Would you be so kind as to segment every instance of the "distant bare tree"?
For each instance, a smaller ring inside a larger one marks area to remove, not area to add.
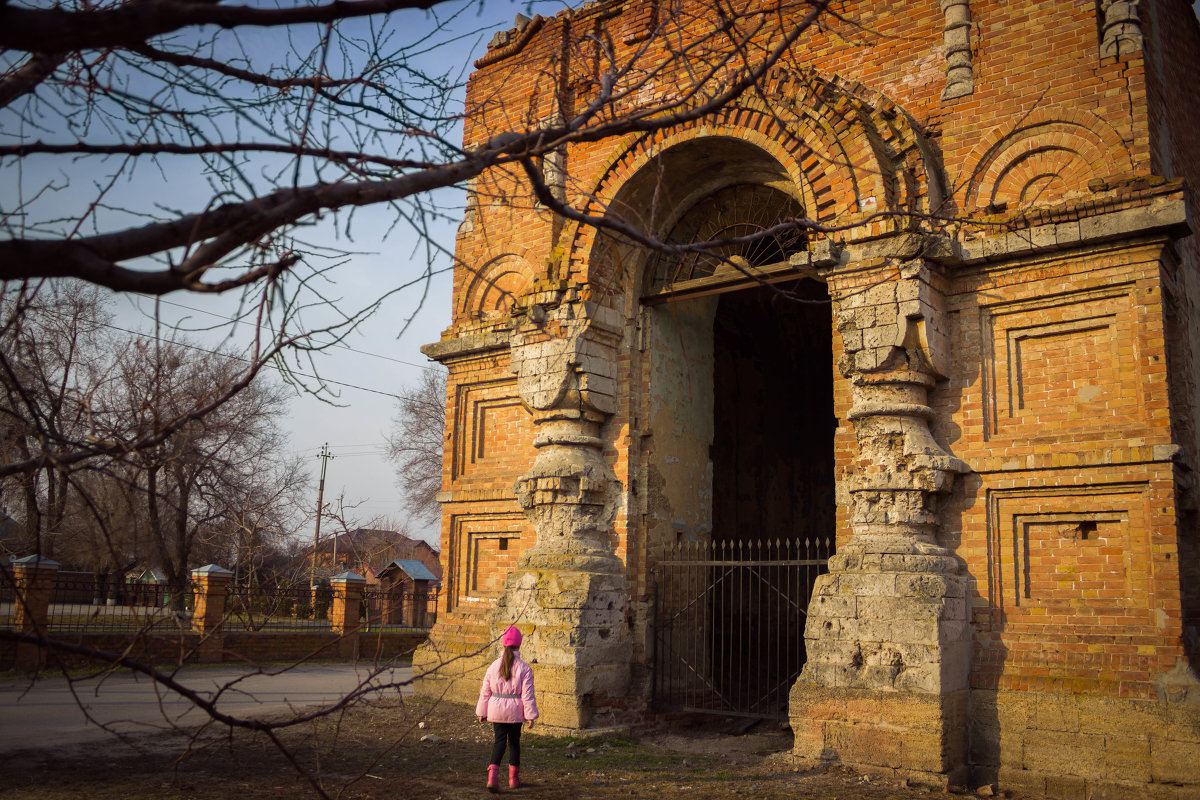
[[[415,520],[435,521],[439,514],[438,493],[441,489],[445,428],[446,371],[439,368],[428,368],[423,373],[419,384],[402,389],[392,430],[387,439],[388,459],[395,464],[397,485],[404,493],[404,506]]]
[[[30,469],[0,480],[0,505],[6,506],[25,527],[24,551],[54,556],[57,544],[55,537],[67,516],[73,466],[41,457],[61,446],[96,436],[93,397],[107,377],[111,348],[106,326],[112,316],[102,303],[97,289],[80,284],[51,284],[38,287],[21,285],[0,293],[0,463],[34,462]]]
[[[288,458],[277,452],[274,457],[262,458],[248,464],[242,474],[229,481],[223,494],[220,517],[211,524],[211,534],[204,559],[213,563],[232,565],[235,586],[252,586],[265,576],[269,562],[276,562],[280,568],[286,561],[285,549],[288,542],[308,520],[298,511],[304,507],[302,495],[308,488],[308,476],[299,457]]]
[[[283,442],[278,423],[286,408],[286,398],[280,385],[258,380],[204,415],[181,426],[153,447],[131,448],[128,456],[110,461],[106,471],[115,479],[139,488],[140,520],[149,557],[165,574],[173,598],[182,603],[195,551],[222,532],[236,534],[227,524],[247,510],[247,497],[262,492],[277,501],[287,497],[299,477],[296,470],[285,470],[285,487],[254,485],[269,475],[278,477],[269,465],[280,458]],[[151,431],[160,430],[162,419],[174,419],[207,402],[214,392],[221,392],[242,369],[242,361],[182,343],[142,339],[123,349],[98,415],[109,424],[104,436],[113,441],[135,442]]]

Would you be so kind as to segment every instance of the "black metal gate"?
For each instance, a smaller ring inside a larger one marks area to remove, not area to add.
[[[834,550],[833,536],[792,541],[687,543],[665,552],[655,567],[655,616],[653,694],[656,708],[734,715],[786,718],[789,691],[805,662],[804,623],[815,577],[827,571],[827,560]]]

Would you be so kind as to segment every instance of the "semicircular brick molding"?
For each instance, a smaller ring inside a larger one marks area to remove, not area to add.
[[[515,299],[526,293],[530,288],[532,269],[527,260],[519,256],[508,254],[492,260],[477,272],[467,288],[459,314],[470,319],[487,319],[493,317],[506,317],[511,314]]]
[[[1026,124],[1008,133],[994,134],[982,143],[968,187],[966,207],[994,211],[1043,206],[1070,196],[1088,192],[1088,181],[1131,172],[1132,166],[1124,144],[1114,131],[1104,129],[1103,125],[1075,114],[1076,119],[1050,119]]]

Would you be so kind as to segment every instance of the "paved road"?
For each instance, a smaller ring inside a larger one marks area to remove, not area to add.
[[[13,679],[0,681],[0,753],[101,742],[113,735],[88,721],[83,709],[96,721],[124,734],[142,734],[196,728],[208,717],[191,703],[172,692],[166,692],[144,676],[121,674],[69,681],[63,677],[47,678],[35,682]],[[368,678],[368,671],[354,665],[304,665],[276,675],[248,674],[244,667],[191,667],[180,670],[175,677],[182,684],[210,698],[222,687],[229,686],[216,702],[218,710],[233,715],[261,718],[332,703]],[[411,668],[399,667],[373,679],[372,686],[407,681],[411,676]],[[374,692],[373,697],[396,695],[395,687]]]

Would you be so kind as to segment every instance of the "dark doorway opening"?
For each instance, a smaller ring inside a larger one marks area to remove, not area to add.
[[[831,554],[835,528],[831,308],[824,285],[808,279],[790,287],[787,295],[769,286],[725,295],[719,301],[714,327],[713,543],[738,546],[746,561],[761,561],[742,579],[719,581],[712,595],[714,675],[719,692],[732,696],[748,691],[786,709],[787,692],[803,666],[805,616],[816,570],[805,571],[799,581],[795,569],[785,564],[773,565],[751,547],[770,553],[789,545],[800,545],[799,552]]]
[[[833,435],[836,424],[833,414],[831,307],[823,284],[805,279],[787,290],[804,303],[769,286],[727,294],[719,300],[714,326],[713,538],[717,541],[781,540],[831,535],[835,528]]]
[[[711,540],[682,543],[666,552],[656,568],[655,700],[658,707],[786,718],[788,695],[805,662],[804,631],[808,604],[816,577],[826,571],[835,540],[833,379],[831,306],[824,285],[806,278],[786,286],[751,288],[720,296],[713,319],[713,396]]]

